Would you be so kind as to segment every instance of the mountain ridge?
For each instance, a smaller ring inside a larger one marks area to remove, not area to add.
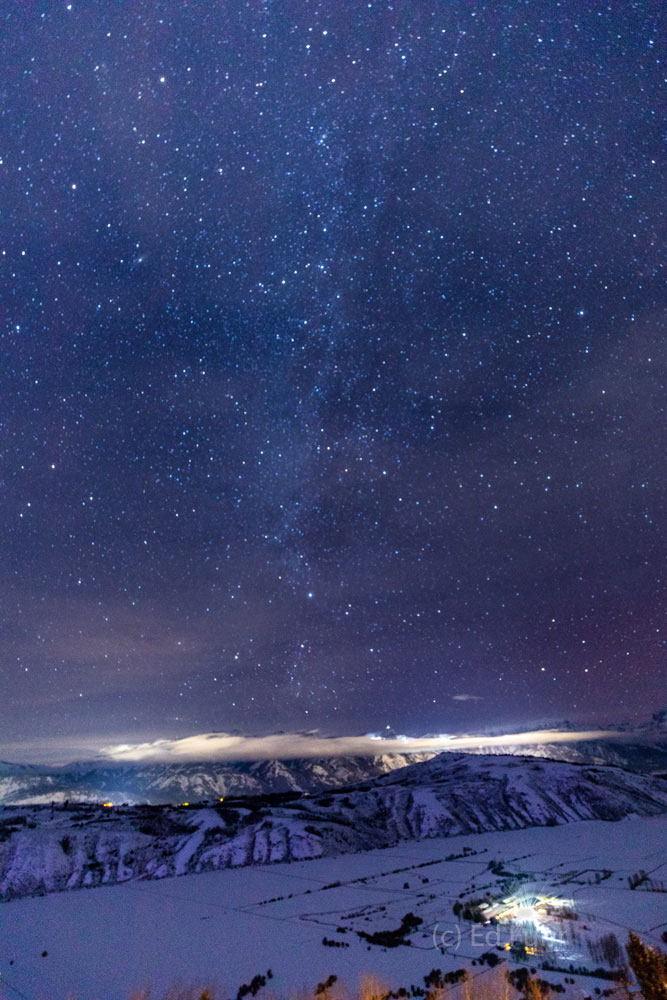
[[[0,763],[0,804],[13,805],[48,804],[53,801],[101,802],[111,798],[113,802],[164,804],[212,799],[216,800],[227,795],[256,795],[288,791],[311,792],[352,783],[435,756],[431,750],[418,753],[388,753],[365,757],[295,758],[288,760],[173,762],[160,763],[80,762],[55,768],[31,765]]]
[[[0,816],[0,898],[7,900],[20,896],[141,879],[153,879],[225,868],[328,856],[392,846],[404,841],[594,820],[617,821],[636,816],[653,817],[667,812],[667,780],[608,766],[595,766],[527,757],[444,753],[356,784],[307,796],[298,793],[230,799],[213,807],[132,807],[110,808],[80,805],[71,809],[6,806]]]

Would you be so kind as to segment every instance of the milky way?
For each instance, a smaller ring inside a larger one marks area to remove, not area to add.
[[[181,736],[191,732],[318,728],[329,733],[385,728],[424,733],[530,721],[646,714],[664,697],[665,361],[659,4],[590,3],[285,0],[117,4],[90,2],[12,5],[3,21],[2,251],[2,728],[7,739]]]

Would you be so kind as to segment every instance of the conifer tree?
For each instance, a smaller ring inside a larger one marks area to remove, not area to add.
[[[641,990],[644,1000],[667,1000],[667,955],[660,948],[653,948],[644,944],[636,934],[630,932],[628,944],[626,948],[629,961],[637,982]]]

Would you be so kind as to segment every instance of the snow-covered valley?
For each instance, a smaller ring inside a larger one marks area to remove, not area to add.
[[[122,885],[17,900],[0,906],[0,998],[34,1000],[125,1000],[133,991],[151,985],[157,994],[175,982],[218,986],[221,996],[234,997],[240,985],[271,968],[272,978],[260,997],[312,994],[315,985],[332,975],[353,987],[361,974],[372,973],[394,988],[421,984],[434,967],[445,973],[467,967],[472,978],[493,973],[482,957],[492,951],[512,968],[531,965],[550,983],[565,983],[569,996],[584,998],[615,983],[578,970],[610,969],[599,956],[600,940],[612,933],[623,947],[632,928],[649,944],[658,944],[667,928],[667,897],[659,885],[667,876],[667,816],[612,823],[599,821],[407,842],[390,848],[323,859],[216,871],[174,879],[132,881]],[[564,903],[562,920],[556,904],[530,940],[536,951],[527,958],[519,949],[525,929],[512,920],[491,925],[472,922],[452,908],[471,899],[503,900],[518,892],[548,895]],[[405,944],[390,948],[367,940],[376,932],[399,927],[408,912],[420,921],[405,937]],[[649,879],[631,890],[628,880],[644,869]],[[540,971],[545,961],[566,971]]]
[[[557,989],[581,998],[614,986],[612,972],[623,963],[628,930],[638,931],[649,945],[659,943],[667,932],[667,783],[664,778],[608,766],[591,766],[529,757],[446,753],[355,784],[310,794],[292,791],[176,806],[64,804],[1,807],[0,817],[0,998],[120,1000],[148,984],[161,991],[174,982],[217,985],[221,996],[232,996],[255,976],[266,976],[266,997],[308,993],[331,975],[354,986],[361,973],[372,973],[420,998],[429,973],[489,976],[500,961],[512,968],[533,967]]]

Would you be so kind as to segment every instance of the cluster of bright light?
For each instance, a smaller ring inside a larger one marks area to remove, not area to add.
[[[528,924],[545,939],[553,941],[557,940],[547,924],[552,915],[551,910],[557,911],[572,907],[572,900],[560,898],[556,896],[531,893],[526,893],[520,895],[507,897],[502,903],[488,908],[485,913],[486,918],[494,918],[500,921],[514,922],[524,924]]]

